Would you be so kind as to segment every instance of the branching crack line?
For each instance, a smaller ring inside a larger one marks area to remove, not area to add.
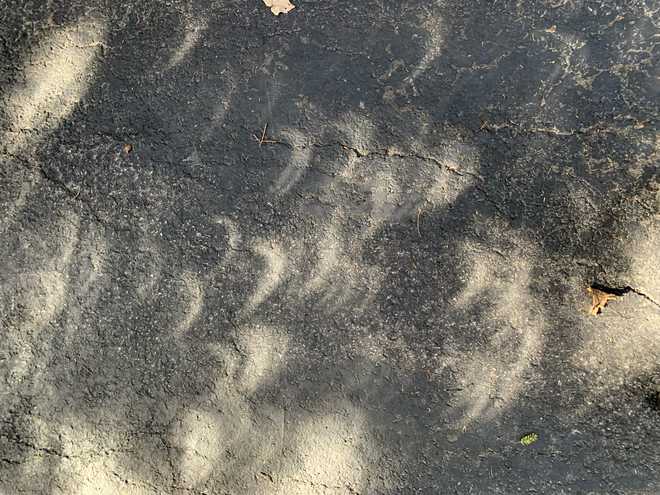
[[[480,182],[484,182],[484,178],[478,174],[453,167],[433,156],[416,153],[402,153],[395,150],[362,150],[339,141],[324,143],[316,143],[312,146],[319,148],[335,147],[337,146],[354,153],[358,158],[377,157],[386,159],[391,158],[411,159],[412,158],[433,163],[442,169],[460,177],[469,176],[475,178]],[[475,183],[474,188],[504,217],[510,217],[498,202],[493,199],[491,194],[479,183]]]
[[[602,291],[611,294],[622,296],[631,292],[639,296],[648,301],[652,304],[660,308],[660,303],[650,296],[642,291],[629,285],[621,287],[617,287],[612,285],[605,285],[594,283],[591,287]]]
[[[208,491],[200,490],[195,488],[178,485],[174,484],[176,485],[172,485],[172,488],[177,490],[181,490],[190,493],[194,495],[210,495]]]
[[[402,153],[396,150],[363,150],[339,141],[335,141],[327,143],[316,143],[312,145],[317,148],[324,148],[337,146],[354,153],[359,158],[375,157],[386,158],[416,159],[433,163],[442,169],[459,176],[471,176],[483,182],[483,178],[480,175],[469,171],[459,169],[451,166],[439,159],[433,156],[416,153]]]
[[[308,485],[311,487],[316,487],[325,489],[340,490],[347,490],[347,493],[358,495],[360,494],[352,486],[348,485],[343,486],[337,485],[329,485],[325,483],[321,482],[315,482],[301,479],[293,477],[287,477],[282,479],[283,482],[288,481],[296,483]]]
[[[65,459],[69,459],[71,457],[55,449],[47,447],[40,447],[19,438],[13,437],[9,437],[5,436],[9,441],[16,445],[27,448],[39,453],[60,457]]]
[[[129,479],[125,478],[115,471],[111,469],[111,474],[123,484],[128,486],[137,487],[135,488],[147,487],[151,492],[156,493],[160,493],[160,489],[156,486],[148,482],[142,480],[139,482],[135,482]]]
[[[650,296],[643,292],[635,288],[629,286],[625,288],[629,290],[628,291],[632,292],[648,301],[659,308],[660,308],[660,303],[655,300]]]
[[[632,125],[633,126],[615,127],[604,125],[598,123],[587,127],[583,127],[575,129],[560,129],[556,126],[548,127],[534,127],[526,128],[523,124],[511,121],[499,123],[490,123],[486,121],[481,122],[480,130],[492,133],[496,133],[501,130],[508,129],[519,134],[543,134],[552,136],[567,137],[581,135],[618,134],[623,134],[632,130],[639,130],[645,127],[644,123],[639,122]]]

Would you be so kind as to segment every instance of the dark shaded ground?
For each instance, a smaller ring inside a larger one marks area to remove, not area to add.
[[[173,2],[1,2],[0,7],[1,167],[0,350],[0,490],[4,493],[301,493],[657,493],[660,489],[658,388],[660,384],[658,169],[658,3],[650,1],[433,1],[297,2],[293,12],[274,18],[260,0]],[[597,317],[588,316],[590,284],[632,289]],[[533,430],[540,441],[525,448],[518,439]],[[258,142],[267,123],[266,143]]]

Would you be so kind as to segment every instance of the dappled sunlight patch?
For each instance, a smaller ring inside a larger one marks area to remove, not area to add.
[[[383,350],[393,347],[393,342],[388,336],[381,333],[371,332],[365,332],[361,335],[357,336],[353,348],[355,352],[360,358],[374,366],[380,365],[388,360],[387,354]],[[411,356],[410,362],[412,366],[420,364],[415,361],[418,356]],[[405,371],[414,372],[413,368]]]
[[[212,492],[215,485],[236,480],[243,484],[263,473],[274,472],[281,459],[281,448],[283,415],[281,410],[271,408],[265,404],[261,410],[255,411],[243,395],[235,395],[225,390],[221,399],[215,406],[188,408],[179,412],[168,433],[169,453],[172,470],[172,476],[178,489],[187,491]]]
[[[441,152],[437,158],[444,168],[453,174],[461,176],[463,180],[470,180],[471,182],[476,178],[484,180],[479,173],[482,167],[482,158],[481,153],[477,147],[473,144],[463,142],[451,141],[441,148]]]
[[[108,242],[104,235],[103,231],[92,223],[86,236],[81,236],[76,256],[79,261],[78,270],[81,276],[80,283],[80,292],[88,296],[92,293],[97,293],[99,279],[105,275],[104,269],[108,260]],[[89,298],[84,304],[89,306]]]
[[[437,174],[425,194],[425,200],[421,207],[425,207],[427,204],[432,207],[444,207],[456,201],[465,191],[471,184],[471,180],[457,180],[445,174]]]
[[[0,135],[15,154],[36,146],[22,168],[48,184],[45,198],[37,198],[30,184],[10,188],[8,250],[28,236],[36,255],[9,254],[8,259],[28,271],[24,288],[4,290],[16,301],[5,344],[9,361],[7,418],[21,425],[42,416],[44,434],[34,435],[34,445],[44,449],[16,469],[45,479],[45,489],[67,493],[276,493],[281,494],[434,492],[442,484],[480,492],[499,467],[529,461],[530,483],[543,492],[549,468],[580,455],[560,425],[534,414],[554,411],[555,378],[582,370],[556,370],[578,341],[585,346],[570,364],[606,376],[612,385],[653,369],[659,323],[651,317],[628,333],[628,320],[617,319],[626,336],[590,324],[573,339],[561,301],[566,283],[558,273],[582,270],[562,261],[546,236],[556,218],[566,229],[561,253],[573,258],[610,234],[597,221],[618,221],[619,211],[596,211],[578,174],[588,168],[591,151],[578,146],[592,137],[578,129],[552,134],[508,121],[538,111],[537,76],[547,73],[546,102],[581,118],[612,117],[621,102],[615,89],[602,100],[612,113],[570,104],[573,93],[557,86],[572,71],[528,44],[545,20],[521,15],[512,23],[506,10],[481,1],[475,8],[430,2],[419,7],[309,3],[293,18],[249,17],[263,6],[203,5],[193,18],[180,16],[181,5],[137,5],[114,13],[101,80],[92,82],[106,29],[57,28],[54,23],[72,23],[79,10],[58,8],[51,22],[34,10],[34,25],[13,34],[50,32],[21,83],[2,96],[8,120]],[[635,246],[634,286],[656,295],[656,237]],[[50,220],[41,210],[67,204],[83,214],[84,237],[76,217],[46,232],[35,226]],[[523,454],[512,430],[535,420],[540,442]],[[526,484],[515,474],[490,481],[504,492]],[[392,86],[396,106],[378,104],[386,83]],[[649,168],[631,157],[634,175],[645,181]],[[481,112],[507,127],[478,127]],[[358,36],[372,18],[381,32]],[[149,72],[150,59],[161,54],[160,71]],[[474,430],[458,441],[447,430]],[[9,67],[7,77],[21,82],[22,72]],[[598,469],[599,457],[590,458],[586,470]],[[395,59],[387,81],[377,78]],[[579,473],[567,484],[589,483]],[[246,27],[266,30],[245,38]],[[498,67],[503,49],[513,55]],[[645,109],[631,98],[631,112]],[[28,217],[18,231],[14,218]],[[593,46],[611,51],[603,39]]]
[[[399,213],[397,205],[400,199],[401,192],[400,187],[398,182],[390,172],[385,170],[379,170],[368,179],[367,186],[370,190],[371,194],[371,211],[369,217],[370,221],[370,225],[367,231],[367,236],[374,233],[385,221],[394,220]]]
[[[183,302],[179,321],[175,326],[174,332],[176,336],[181,337],[190,329],[201,313],[204,303],[204,289],[201,281],[197,275],[189,270],[181,274],[182,289],[181,290],[181,295]]]
[[[255,242],[253,249],[254,253],[262,260],[264,265],[261,273],[255,275],[256,281],[256,287],[242,309],[242,314],[248,315],[255,311],[277,288],[284,279],[286,270],[289,264],[289,258],[282,246],[274,242],[269,242],[262,240]]]
[[[127,482],[121,476],[116,473],[117,465],[115,460],[111,457],[95,457],[91,456],[83,463],[77,462],[67,468],[61,468],[59,475],[63,478],[61,484],[66,487],[66,492],[75,495],[115,495],[119,493],[127,493]],[[145,494],[149,493],[148,487],[130,486],[130,493],[141,494]]]
[[[69,277],[70,289],[69,298],[76,300],[76,304],[66,304],[66,324],[62,326],[64,333],[64,342],[71,344],[78,339],[80,330],[85,324],[85,312],[93,308],[98,304],[109,279],[108,266],[109,245],[102,229],[96,224],[88,224],[86,230],[81,230],[73,258],[76,261],[69,266]]]
[[[81,422],[79,418],[65,416],[58,418],[66,422],[59,424],[56,430],[50,425],[51,434],[61,440],[62,445],[51,449],[53,453],[50,457],[56,457],[60,463],[56,475],[56,484],[61,488],[62,492],[77,495],[107,495],[125,493],[145,494],[150,493],[150,482],[138,475],[125,465],[126,447],[121,445],[121,434]]]
[[[223,71],[224,79],[224,92],[213,106],[210,117],[211,125],[206,127],[202,134],[202,139],[214,139],[219,127],[222,127],[232,106],[232,102],[237,92],[239,86],[235,75],[233,71],[227,69]]]
[[[55,252],[49,252],[47,258],[41,262],[41,266],[33,266],[31,270],[13,274],[14,281],[2,287],[0,307],[7,330],[4,345],[12,356],[9,377],[10,384],[18,386],[26,379],[33,380],[36,369],[40,369],[46,365],[46,356],[41,355],[40,339],[51,340],[40,334],[57,318],[65,306],[69,284],[66,274],[78,239],[80,219],[76,214],[68,213],[60,221],[55,223],[61,235]]]
[[[267,326],[260,325],[242,331],[237,343],[244,353],[241,369],[237,374],[238,386],[248,395],[257,391],[260,386],[266,384],[280,373],[284,365],[289,344],[289,338],[286,332]]]
[[[362,155],[367,155],[372,148],[376,134],[376,127],[373,121],[366,117],[353,112],[348,112],[331,121],[331,127],[342,145],[347,146],[358,151]]]
[[[172,447],[169,453],[174,471],[173,475],[181,489],[206,489],[219,481],[248,479],[263,472],[275,472],[280,462],[283,437],[284,411],[275,405],[259,401],[259,407],[255,408],[254,394],[267,393],[277,385],[288,347],[288,338],[285,332],[268,326],[243,327],[233,338],[232,344],[211,343],[208,350],[223,364],[219,367],[209,396],[181,409],[171,423],[167,436]]]
[[[442,19],[435,11],[420,19],[420,25],[426,35],[423,46],[423,56],[404,82],[412,87],[414,94],[418,94],[415,85],[415,81],[428,70],[440,55],[441,55],[445,37]]]
[[[184,415],[171,433],[178,441],[179,456],[178,477],[183,485],[194,487],[206,480],[219,460],[227,441],[227,436],[232,434],[233,427],[229,428],[226,419],[219,414],[200,410],[191,410]]]
[[[360,262],[360,251],[369,234],[369,228],[364,228],[357,232],[347,232],[346,225],[346,218],[341,208],[337,208],[332,214],[324,226],[319,229],[318,239],[316,243],[315,260],[309,273],[303,275],[300,281],[301,292],[303,296],[314,295],[325,308],[341,308],[350,302],[354,310],[369,304],[374,294],[382,284],[383,274],[375,267]],[[357,293],[360,297],[356,300]]]
[[[56,316],[63,306],[66,295],[66,287],[67,283],[64,275],[58,271],[45,270],[21,274],[19,285],[20,303],[15,306],[20,308],[19,324],[22,329],[21,333],[31,335],[45,326]]]
[[[625,275],[627,281],[637,292],[629,291],[617,301],[616,306],[611,305],[596,319],[583,314],[582,329],[583,339],[581,347],[576,351],[572,359],[574,366],[590,373],[591,402],[596,401],[596,397],[614,389],[621,387],[640,376],[651,375],[657,370],[660,353],[660,305],[660,280],[658,268],[660,264],[660,232],[656,221],[640,223],[635,232],[631,234],[632,240],[627,243],[627,255],[630,260],[630,269]],[[634,312],[635,318],[628,316]]]
[[[469,270],[463,278],[465,284],[458,295],[456,295],[453,301],[456,308],[460,310],[469,310],[471,305],[480,297],[483,292],[490,288],[491,284],[500,282],[491,278],[492,274],[492,262],[496,260],[496,254],[489,254],[477,252],[470,253],[470,265]],[[471,250],[469,247],[463,251]]]
[[[333,214],[333,219],[326,228],[318,243],[317,259],[318,260],[306,282],[306,289],[311,292],[315,292],[324,289],[327,284],[331,283],[331,278],[337,270],[345,267],[340,264],[345,263],[344,241],[343,237],[339,231],[337,224],[338,221]]]
[[[10,132],[2,136],[2,141],[8,144],[9,154],[16,153],[26,145],[35,143],[28,142],[32,131],[39,133],[55,129],[74,109],[87,90],[93,76],[91,75],[96,53],[103,44],[105,33],[105,26],[98,21],[82,21],[77,25],[60,29],[45,40],[35,50],[29,64],[24,69],[25,83],[14,87],[6,104],[6,111],[10,118]]]
[[[449,143],[441,148],[430,151],[420,138],[406,144],[404,149],[392,146],[361,158],[355,154],[349,155],[347,164],[342,170],[334,183],[337,187],[355,187],[369,194],[369,208],[367,218],[371,225],[364,233],[364,237],[370,237],[386,223],[404,223],[414,219],[420,209],[446,207],[456,200],[480,177],[476,172],[479,168],[479,155],[471,145]],[[415,161],[415,167],[406,164],[406,159]]]
[[[170,59],[167,65],[167,69],[171,69],[181,64],[190,54],[199,42],[206,29],[208,24],[205,19],[188,19],[185,24],[185,32],[184,37],[179,46],[174,50]]]
[[[34,187],[34,183],[26,180],[24,180],[12,195],[12,197],[8,197],[0,198],[0,208],[3,210],[0,218],[0,234],[4,234],[13,223],[18,215],[27,203],[27,199]]]
[[[47,426],[50,436],[58,440],[50,443],[44,440],[39,444],[51,450],[51,455],[46,455],[50,460],[58,463],[58,468],[55,472],[57,485],[62,488],[62,493],[82,494],[153,494],[157,484],[165,483],[170,484],[172,479],[170,456],[173,452],[168,442],[164,443],[166,432],[156,432],[136,440],[128,437],[121,419],[103,415],[96,421],[89,423],[70,411],[64,411],[62,415],[58,416],[56,425],[50,422]]]
[[[657,332],[660,327],[660,309],[639,300],[639,304],[644,306],[644,314],[637,317],[634,322],[610,310],[606,315],[585,323],[583,330],[583,344],[573,357],[573,363],[577,368],[589,371],[592,376],[594,392],[617,388],[637,377],[654,372],[658,365],[657,357],[660,353],[660,339]]]
[[[385,87],[382,97],[385,102],[392,103],[398,96],[418,96],[419,93],[415,85],[416,81],[428,71],[442,54],[447,30],[444,25],[443,19],[439,12],[433,10],[417,16],[417,23],[422,32],[421,48],[421,56],[417,62],[409,65],[402,59],[395,59],[390,65],[386,72],[380,75],[378,79],[382,84],[396,78],[400,73],[408,74],[401,82],[395,85]]]
[[[136,293],[139,299],[143,301],[147,301],[152,297],[155,290],[164,275],[162,263],[162,251],[158,248],[156,243],[150,241],[147,236],[140,236],[138,243],[139,248],[137,252],[140,258],[142,270],[135,272],[131,274],[135,281]]]
[[[261,387],[267,387],[274,378],[278,377],[285,365],[289,346],[289,336],[284,330],[268,325],[255,325],[238,328],[236,335],[230,336],[230,342],[224,343],[211,343],[208,350],[222,362],[221,371],[215,381],[215,394],[219,397],[230,397],[248,396],[258,392]]]
[[[310,416],[297,426],[286,441],[294,447],[294,454],[279,475],[287,492],[295,494],[313,493],[315,486],[352,493],[361,493],[365,479],[371,466],[364,454],[370,451],[370,456],[374,456],[377,450],[370,440],[367,430],[367,419],[364,413],[348,403],[342,413]]]
[[[561,30],[551,36],[558,38],[562,42],[548,45],[557,55],[556,66],[548,78],[541,82],[540,95],[540,106],[552,108],[562,104],[562,97],[556,90],[564,81],[569,76],[574,77],[578,85],[586,88],[590,87],[593,81],[587,76],[581,72],[581,68],[580,64],[575,65],[574,58],[574,54],[583,49],[585,42],[580,35]]]
[[[312,257],[313,264],[310,270],[304,270],[300,276],[293,275],[287,287],[299,285],[303,296],[315,294],[326,307],[339,307],[348,303],[364,307],[370,303],[386,275],[381,267],[365,263],[363,250],[366,243],[373,239],[384,229],[391,226],[406,226],[421,237],[424,217],[431,209],[447,207],[480,177],[472,171],[479,169],[479,155],[472,146],[462,143],[448,143],[431,153],[420,140],[411,140],[403,151],[394,146],[386,149],[369,148],[373,135],[374,123],[362,117],[357,127],[370,130],[360,136],[359,132],[346,142],[321,142],[322,147],[334,147],[346,151],[338,171],[321,190],[319,196],[339,194],[353,200],[333,206],[314,226]],[[309,135],[286,129],[287,139],[294,151],[313,149]],[[299,251],[293,242],[286,249],[292,264],[304,253]],[[349,113],[342,117],[349,120],[357,118]],[[405,160],[415,160],[415,166],[411,167]],[[307,178],[303,177],[299,180],[302,188]]]
[[[453,302],[457,312],[464,313],[478,311],[479,346],[484,350],[467,350],[462,352],[454,364],[457,370],[457,384],[461,389],[455,396],[457,417],[454,428],[466,428],[472,423],[494,419],[504,409],[510,407],[517,398],[531,383],[533,373],[530,364],[541,357],[545,339],[546,324],[543,314],[529,302],[536,299],[530,290],[532,261],[539,255],[533,244],[517,238],[514,243],[519,247],[511,253],[516,260],[515,265],[498,254],[480,251],[465,245],[463,250],[472,265],[466,277],[466,285]],[[460,341],[461,335],[453,335],[453,339]]]
[[[656,217],[640,225],[635,232],[631,241],[627,245],[628,254],[631,260],[631,264],[629,276],[631,285],[651,298],[656,302],[660,303],[660,222],[658,222]]]
[[[0,430],[0,451],[2,455],[2,481],[10,486],[12,478],[20,483],[22,489],[6,492],[0,489],[0,493],[5,494],[21,492],[28,493],[40,493],[45,473],[58,475],[59,468],[67,468],[69,464],[61,445],[61,438],[47,417],[35,414],[17,421],[15,416],[6,415],[7,400],[3,398],[3,402],[0,406],[3,414],[2,428]]]
[[[311,164],[312,156],[312,148],[303,144],[306,140],[304,134],[293,129],[285,129],[279,133],[285,138],[287,142],[292,143],[293,147],[286,167],[280,174],[272,188],[272,192],[276,194],[285,194],[298,184]]]

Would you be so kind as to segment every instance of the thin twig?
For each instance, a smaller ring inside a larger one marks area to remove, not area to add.
[[[260,147],[264,144],[276,144],[279,142],[274,140],[269,139],[268,140],[266,136],[268,123],[267,122],[264,126],[262,133],[260,138],[253,134],[253,136],[257,141],[258,142]]]

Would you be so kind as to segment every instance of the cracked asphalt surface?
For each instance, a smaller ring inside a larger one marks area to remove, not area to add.
[[[275,18],[260,0],[0,1],[0,494],[306,494],[515,493],[654,494],[660,492],[660,349],[658,59],[660,8],[656,0],[598,1],[294,0],[295,10]],[[592,284],[622,294],[597,316],[589,315]],[[539,440],[525,447],[519,440],[532,431]]]

